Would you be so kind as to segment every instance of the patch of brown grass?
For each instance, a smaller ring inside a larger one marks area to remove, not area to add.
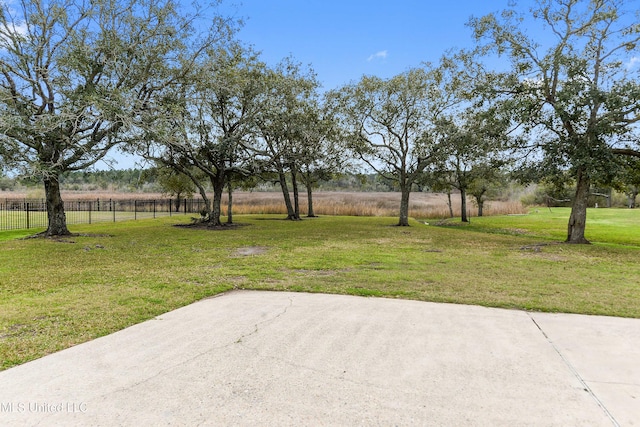
[[[392,192],[317,192],[313,194],[314,209],[315,215],[368,216],[395,216],[399,214],[400,194]],[[233,214],[287,214],[282,194],[274,192],[234,192]],[[416,218],[446,218],[450,216],[446,194],[434,193],[412,193],[410,197],[410,216]],[[490,201],[485,203],[484,215],[517,214],[527,213],[521,202],[508,201]],[[306,194],[300,196],[300,210],[303,215],[307,214],[307,199]],[[454,216],[460,216],[460,205],[459,196],[453,199],[453,210]],[[468,201],[470,216],[476,216],[478,210]],[[226,207],[226,197],[224,201]]]

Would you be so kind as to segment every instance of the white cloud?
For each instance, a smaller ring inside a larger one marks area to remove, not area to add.
[[[629,61],[626,66],[628,70],[630,70],[640,65],[640,57],[634,56]]]
[[[26,23],[26,22],[14,22],[10,25],[13,27],[12,29],[14,33],[20,35],[24,36],[28,34],[28,27]]]
[[[14,22],[10,22],[6,24],[8,28],[3,28],[0,32],[0,50],[2,50],[9,45],[13,45],[15,40],[28,36],[28,29],[27,24],[23,22],[19,23]]]
[[[367,60],[369,62],[375,59],[386,59],[386,58],[388,54],[387,50],[383,50],[369,56]]]
[[[12,34],[23,36],[27,35],[28,31],[28,26],[19,9],[21,9],[18,2],[12,0],[0,0],[0,5],[5,15],[5,21],[7,25],[7,28],[3,28],[3,31],[6,31]],[[13,6],[18,3],[18,10]]]

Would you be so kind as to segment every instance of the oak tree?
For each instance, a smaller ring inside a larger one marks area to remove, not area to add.
[[[299,191],[299,180],[301,169],[321,154],[314,146],[323,131],[317,125],[315,114],[317,114],[316,101],[319,83],[312,69],[303,67],[291,58],[286,58],[267,72],[267,88],[261,104],[261,111],[256,120],[258,136],[253,147],[254,153],[261,161],[264,171],[275,174],[282,191],[287,213],[287,220],[300,220]],[[288,176],[292,187],[290,192]],[[291,190],[294,194],[291,201]]]
[[[529,163],[535,163],[546,169],[569,173],[576,183],[566,241],[570,243],[588,243],[585,233],[588,199],[592,182],[605,183],[613,180],[617,156],[640,156],[637,124],[640,119],[640,69],[637,64],[640,42],[637,5],[634,1],[612,0],[538,0],[528,13],[514,9],[470,20],[481,53],[508,57],[510,69],[506,72],[487,73],[485,90],[490,99],[503,101],[530,134],[531,142],[526,148],[530,152]],[[532,28],[539,32],[537,37],[526,31]]]
[[[351,147],[361,161],[378,173],[398,186],[401,193],[401,199],[398,226],[408,226],[410,193],[414,183],[421,178],[425,169],[435,161],[438,150],[438,141],[435,135],[435,124],[441,114],[458,102],[453,89],[451,76],[445,68],[436,68],[426,65],[422,68],[414,68],[388,79],[370,76],[365,76],[357,83],[346,86],[334,92],[332,96],[341,108],[342,125],[347,133]]]
[[[48,216],[47,236],[69,234],[60,190],[59,177],[64,172],[86,169],[105,157],[114,146],[131,139],[135,128],[143,116],[152,114],[154,104],[162,103],[162,92],[183,77],[203,49],[230,34],[232,26],[219,16],[213,16],[211,30],[201,31],[197,26],[199,11],[184,13],[175,0],[18,0],[0,3],[0,148],[0,153],[11,167],[26,176],[37,177],[44,183]]]
[[[483,198],[488,190],[489,182],[493,182],[500,174],[500,169],[506,165],[505,152],[514,142],[514,138],[510,135],[514,130],[509,117],[492,108],[483,109],[473,104],[468,104],[465,109],[453,111],[443,116],[436,124],[436,132],[439,136],[443,152],[435,166],[434,170],[440,185],[446,184],[459,191],[461,207],[461,222],[468,222],[467,207],[467,196],[472,189],[481,215]]]

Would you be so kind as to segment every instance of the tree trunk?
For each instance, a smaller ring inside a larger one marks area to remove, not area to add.
[[[452,191],[447,191],[447,203],[448,205],[450,218],[453,218],[454,216],[452,205],[451,192]]]
[[[312,190],[311,185],[307,184],[306,189],[307,187],[308,212],[307,217],[316,217],[313,207],[312,192]]]
[[[483,197],[487,190],[485,189],[481,189],[473,195],[474,198],[478,208],[478,217],[482,217],[483,215],[484,201]]]
[[[204,205],[205,207],[201,214],[204,218],[209,218],[211,214],[211,205],[207,195],[206,190],[202,184],[200,182],[193,180],[194,184],[197,186],[199,193],[203,200]]]
[[[55,236],[63,236],[71,234],[66,225],[66,217],[64,209],[64,204],[60,192],[59,177],[57,176],[44,178],[45,193],[48,218],[48,227],[44,234],[46,237]]]
[[[183,167],[174,163],[165,163],[165,165],[170,167],[184,174],[189,177],[192,182],[197,188],[200,195],[203,201],[204,209],[200,213],[203,218],[209,218],[211,214],[211,205],[205,188],[202,182],[193,175],[188,167]],[[186,199],[185,201],[185,210],[186,208]]]
[[[589,242],[585,237],[585,233],[587,209],[590,185],[590,180],[583,170],[579,168],[576,181],[577,183],[575,196],[572,207],[568,225],[568,231],[566,243],[583,244],[588,244]]]
[[[226,223],[228,224],[232,224],[233,222],[232,205],[233,207],[233,188],[232,183],[231,176],[229,176],[227,182],[228,199],[227,214],[227,219]]]
[[[295,220],[295,213],[291,201],[288,187],[286,181],[286,177],[284,172],[281,168],[278,172],[280,184],[284,199],[287,212],[287,220]]]
[[[224,174],[220,173],[216,173],[215,177],[211,177],[211,182],[214,192],[213,204],[213,208],[209,217],[208,222],[210,226],[222,226],[221,217],[221,207],[222,195],[224,191],[225,183],[225,178]]]
[[[292,166],[291,168],[292,184],[294,196],[294,212],[295,218],[293,219],[299,220],[300,218],[299,194],[299,190],[297,180],[297,173],[295,167]]]
[[[636,200],[638,193],[638,188],[634,186],[627,194],[628,200],[628,205],[630,209],[634,209],[636,206]]]
[[[468,222],[467,211],[466,195],[466,191],[463,187],[461,190],[460,188],[461,202],[461,221],[464,222]]]
[[[407,184],[401,186],[401,196],[400,213],[398,226],[409,226],[408,218],[409,216],[409,203],[410,191],[411,185],[405,185]]]

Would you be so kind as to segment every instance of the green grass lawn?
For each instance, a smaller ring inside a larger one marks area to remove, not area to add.
[[[413,221],[411,227],[395,227],[396,218],[362,217],[324,217],[296,222],[283,221],[281,216],[235,216],[240,228],[214,231],[172,226],[187,221],[185,217],[73,226],[71,230],[82,235],[63,239],[15,239],[21,232],[0,232],[0,358],[3,369],[117,330],[203,298],[230,289],[263,289],[337,293],[460,303],[520,309],[640,317],[640,211],[590,210],[587,237],[598,243],[591,245],[568,245],[555,243],[563,239],[568,210],[540,210],[530,215],[473,219],[470,226],[436,227]]]
[[[535,208],[528,215],[500,216],[476,218],[472,218],[470,224],[466,226],[466,230],[516,235],[525,233],[532,236],[560,241],[565,241],[567,233],[567,225],[570,212],[570,208]],[[640,210],[622,209],[600,209],[588,209],[587,220],[586,237],[593,243],[640,246]],[[448,224],[456,224],[460,221],[452,220],[448,220]]]
[[[4,230],[0,231],[0,242],[22,238],[34,235],[36,233],[40,232],[45,231],[46,228],[33,228],[35,229],[30,229],[8,230]]]

